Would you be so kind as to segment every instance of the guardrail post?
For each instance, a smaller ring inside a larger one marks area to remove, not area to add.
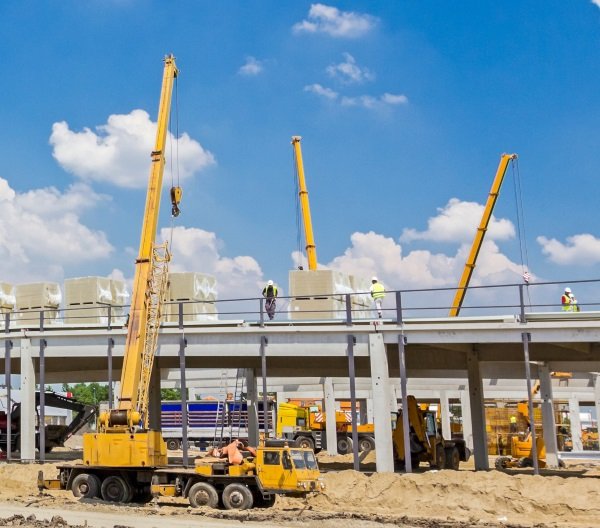
[[[181,331],[184,327],[184,313],[183,302],[179,302],[178,305],[178,322],[179,328]]]
[[[39,329],[40,331],[44,331],[44,310],[40,310],[39,319]]]
[[[525,309],[524,298],[523,284],[520,284],[519,287],[520,308],[521,313],[520,316],[521,323],[526,323]]]
[[[346,325],[348,326],[352,326],[352,315],[351,298],[351,294],[346,294],[345,297],[346,320]]]
[[[107,325],[107,330],[110,331],[111,331],[112,312],[111,305],[108,305],[107,312],[107,318],[108,316]]]
[[[45,460],[45,440],[46,436],[45,425],[45,349],[47,345],[47,341],[44,339],[40,339],[39,360],[39,429],[39,461],[43,463]]]
[[[397,324],[401,324],[403,323],[402,310],[402,303],[401,294],[400,290],[395,292],[396,304],[396,316]]]
[[[10,329],[10,323],[11,319],[10,316],[10,312],[7,312],[5,315],[5,333],[9,333]]]
[[[260,310],[260,314],[259,321],[260,327],[264,327],[264,298],[260,298],[259,300]]]

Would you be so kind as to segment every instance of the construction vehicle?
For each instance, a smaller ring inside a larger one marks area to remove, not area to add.
[[[449,313],[450,317],[458,316],[464,300],[476,263],[492,215],[509,162],[517,158],[517,154],[502,154],[501,158],[483,213],[480,223],[475,235],[470,252],[468,257],[454,298]]]
[[[412,467],[417,467],[422,462],[429,463],[431,468],[440,469],[449,469],[458,470],[461,461],[465,462],[469,460],[471,453],[467,447],[464,439],[460,438],[444,439],[437,421],[435,412],[430,410],[424,410],[418,405],[414,396],[408,395],[408,412],[410,431],[410,452]],[[394,450],[395,465],[400,468],[405,466],[404,432],[403,421],[403,409],[399,409],[396,425],[392,433]]]
[[[64,446],[64,442],[93,420],[96,415],[96,406],[81,403],[69,397],[52,392],[45,392],[44,397],[46,407],[70,410],[75,413],[70,422],[64,425],[50,424],[45,424],[45,443],[44,449],[47,454],[54,448]],[[20,429],[21,407],[20,402],[14,402],[10,413],[11,423],[10,446],[11,452],[20,451]],[[0,450],[6,452],[8,447],[7,433],[8,419],[7,411],[0,411]],[[39,450],[40,435],[39,428],[39,416],[40,392],[35,393],[37,421],[36,446]]]
[[[43,473],[38,474],[38,488],[43,489],[71,489],[74,495],[92,498],[100,496],[106,501],[117,502],[148,501],[154,495],[172,495],[188,497],[193,507],[201,504],[204,496],[207,504],[215,505],[214,496],[221,500],[226,508],[244,509],[254,505],[247,495],[258,488],[268,506],[274,494],[291,492],[288,483],[295,483],[294,494],[320,490],[318,479],[319,471],[308,450],[283,453],[285,446],[280,447],[279,465],[270,462],[260,450],[255,460],[235,465],[216,461],[214,466],[199,465],[195,468],[168,467],[167,448],[160,430],[149,429],[149,389],[168,276],[169,251],[166,243],[158,245],[154,244],[157,227],[165,160],[164,152],[170,111],[173,84],[178,73],[174,56],[165,57],[162,88],[157,123],[156,141],[151,156],[152,162],[149,179],[139,252],[136,264],[117,408],[100,414],[97,433],[83,435],[83,464],[57,466],[59,473],[57,479],[44,479]],[[179,214],[180,188],[172,188],[172,215]],[[310,461],[311,470],[305,469]],[[183,482],[191,485],[183,488]]]
[[[283,438],[296,442],[296,445],[309,449],[313,449],[317,452],[327,449],[326,428],[326,413],[320,411],[318,406],[303,407],[290,403],[280,403],[278,407],[276,434],[277,438]],[[353,451],[352,436],[352,419],[344,412],[336,410],[337,453],[346,454]],[[357,426],[359,451],[369,451],[375,449],[374,430],[374,424],[363,424]]]

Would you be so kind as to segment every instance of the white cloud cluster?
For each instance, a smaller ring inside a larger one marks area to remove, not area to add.
[[[87,127],[81,132],[72,131],[65,121],[54,123],[50,140],[53,150],[53,156],[64,169],[85,181],[107,182],[124,188],[146,188],[150,161],[150,153],[154,144],[157,124],[150,120],[149,113],[138,109],[124,115],[115,114],[110,116],[106,124],[96,127],[96,132]],[[171,146],[177,144],[179,175],[182,180],[189,178],[196,172],[215,163],[214,156],[186,133],[182,134],[178,140],[169,132],[166,143],[167,155]],[[167,160],[164,179],[165,183],[171,179],[171,163]],[[175,152],[171,152],[170,156],[175,156]]]
[[[238,71],[239,74],[245,76],[256,76],[263,72],[264,68],[263,62],[259,60],[252,56],[248,56],[244,65],[241,66]]]
[[[186,272],[196,271],[216,276],[219,298],[224,299],[258,297],[263,287],[263,273],[259,264],[252,256],[223,257],[220,253],[223,244],[217,238],[215,233],[196,228],[189,228],[178,226],[173,229],[171,250],[173,254],[173,259],[170,267],[171,271]],[[160,232],[160,239],[165,240],[171,240],[171,229],[163,228]]]
[[[573,265],[588,266],[600,263],[600,239],[590,234],[579,234],[566,238],[566,245],[554,238],[550,239],[544,236],[539,236],[536,240],[541,247],[543,254],[547,255],[552,262],[561,265]]]
[[[591,0],[593,4],[600,8],[600,0]]]
[[[338,101],[342,106],[351,107],[363,107],[369,109],[375,109],[407,103],[408,99],[405,95],[385,93],[383,95],[376,97],[368,95],[356,96],[357,97],[342,96],[337,92],[327,87],[322,86],[321,84],[316,83],[304,86],[304,91],[310,92],[331,101]]]
[[[411,228],[404,229],[400,239],[403,243],[418,240],[427,240],[441,242],[464,242],[473,240],[476,230],[480,223],[483,212],[484,206],[474,202],[461,201],[454,197],[443,207],[438,209],[438,215],[428,219],[428,229],[421,232]],[[515,234],[514,224],[506,219],[496,219],[492,214],[486,235],[487,239],[502,240],[513,238]]]
[[[80,221],[80,214],[108,199],[108,197],[97,194],[87,185],[80,183],[72,185],[63,193],[52,187],[32,190],[24,193],[16,193],[5,179],[0,178],[0,275],[0,279],[12,283],[47,280],[59,281],[63,278],[65,266],[86,262],[92,262],[109,257],[113,249],[103,232],[91,230]]]
[[[375,75],[366,68],[362,68],[357,64],[355,59],[351,54],[347,52],[343,54],[345,61],[337,64],[333,64],[327,67],[326,71],[329,76],[338,80],[344,84],[361,84],[368,81],[372,81],[375,79]]]
[[[336,38],[358,38],[370,32],[375,26],[378,21],[376,17],[366,14],[352,12],[342,11],[335,7],[318,3],[311,5],[308,15],[308,19],[295,24],[292,29],[294,33],[323,33]]]

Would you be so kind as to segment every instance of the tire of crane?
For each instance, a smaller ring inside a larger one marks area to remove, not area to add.
[[[439,444],[435,446],[435,460],[430,461],[430,467],[439,470],[444,469],[446,460],[445,449]]]
[[[99,497],[101,489],[101,482],[99,478],[93,474],[81,473],[73,479],[71,486],[71,491],[75,497],[81,497],[91,499]]]
[[[218,507],[219,503],[219,498],[218,493],[214,486],[207,482],[198,482],[192,485],[188,493],[188,498],[192,507],[196,508],[206,506],[214,509]]]
[[[459,470],[460,462],[460,455],[459,451],[457,447],[453,446],[454,447],[449,447],[445,449],[445,464],[443,468],[453,470]]]
[[[310,449],[314,450],[315,446],[315,442],[314,441],[311,437],[305,436],[299,436],[296,440],[296,446],[300,448]]]
[[[180,441],[177,439],[169,439],[166,441],[167,449],[170,450],[176,450],[180,449],[181,445]]]
[[[230,510],[242,510],[251,509],[253,505],[253,495],[249,488],[243,484],[239,483],[231,483],[224,488],[222,495],[222,500],[224,508]]]
[[[112,502],[125,503],[130,502],[133,494],[132,489],[125,479],[119,476],[113,476],[115,475],[107,477],[102,483],[101,490],[101,495],[104,500],[108,502]]]
[[[353,452],[353,446],[351,438],[344,436],[337,436],[337,450],[339,454],[347,454]]]
[[[363,437],[359,437],[359,442],[358,440],[359,447],[359,451],[362,452],[367,452],[371,451],[375,449],[375,440],[373,437],[367,436],[361,436]]]

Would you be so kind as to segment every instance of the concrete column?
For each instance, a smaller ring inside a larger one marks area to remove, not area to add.
[[[363,424],[368,423],[367,410],[367,399],[362,397],[359,401],[359,420],[360,424]]]
[[[399,407],[401,400],[401,395],[396,392],[396,386],[392,383],[390,383],[390,414],[391,412],[390,419],[391,423],[395,426],[395,422],[397,417]]]
[[[538,365],[538,374],[540,381],[540,394],[542,401],[542,415],[543,435],[546,452],[546,463],[548,467],[558,467],[559,462],[558,455],[558,444],[557,440],[553,398],[550,369],[545,363]]]
[[[594,390],[596,415],[597,427],[600,422],[600,374],[593,374]]]
[[[390,400],[390,386],[388,364],[382,333],[369,334],[369,347],[371,378],[372,385],[376,452],[376,466],[378,472],[394,472],[394,466],[392,436]]]
[[[159,362],[159,358],[155,358],[150,380],[149,392],[148,421],[148,426],[150,430],[158,431],[161,430],[161,386]]]
[[[372,393],[366,401],[366,423],[373,423],[374,417],[373,400]]]
[[[21,339],[20,345],[21,393],[20,442],[21,446],[20,451],[22,461],[35,461],[35,439],[36,433],[35,429],[36,407],[36,402],[35,397],[36,387],[35,372],[30,339]]]
[[[324,400],[324,408],[326,415],[326,440],[327,452],[332,455],[338,455],[337,444],[336,422],[335,418],[336,414],[336,406],[333,382],[332,377],[326,377],[323,384]]]
[[[473,433],[473,446],[476,470],[489,470],[485,414],[483,389],[478,356],[476,350],[472,350],[467,353],[467,367],[469,391],[469,398],[471,409],[471,414]]]
[[[246,369],[246,385],[247,401],[248,423],[248,438],[250,446],[258,446],[259,442],[258,404],[257,406],[258,396],[258,391],[257,378],[255,369]]]
[[[445,439],[450,439],[452,435],[451,430],[450,419],[449,400],[446,391],[439,391],[440,406],[440,410],[442,430],[442,434]]]
[[[113,396],[112,408],[116,408],[118,407],[119,399],[118,400],[121,390],[121,386],[120,381],[114,381]]]
[[[571,427],[571,434],[573,446],[573,451],[578,452],[583,451],[582,435],[580,417],[580,408],[578,399],[573,396],[569,400],[569,415]]]
[[[469,449],[473,450],[473,433],[470,402],[469,396],[467,391],[461,389],[460,394],[461,409],[462,421],[462,425],[463,437]]]

